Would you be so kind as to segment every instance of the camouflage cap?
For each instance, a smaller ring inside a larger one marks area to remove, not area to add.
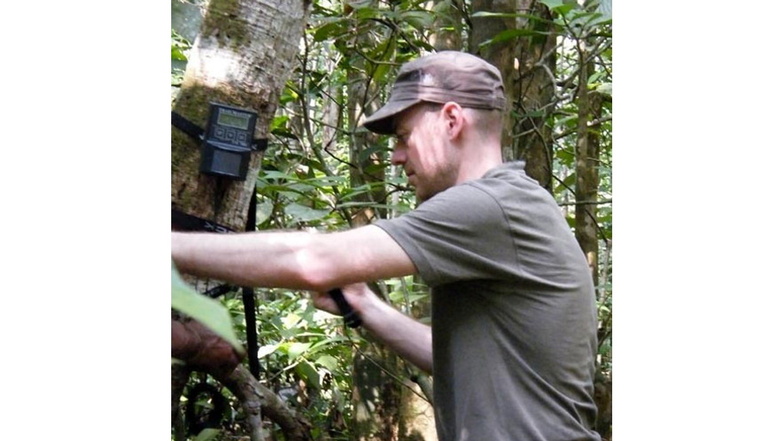
[[[454,51],[443,51],[416,59],[402,65],[394,84],[388,102],[364,121],[362,125],[371,131],[382,134],[394,134],[393,118],[401,112],[421,102],[444,103],[452,101],[469,108],[505,110],[506,102],[502,78],[498,69],[484,60],[471,54]]]

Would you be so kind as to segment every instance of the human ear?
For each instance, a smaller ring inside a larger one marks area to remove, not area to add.
[[[461,106],[454,102],[447,102],[442,108],[442,115],[444,116],[447,126],[448,134],[451,140],[459,135],[463,128],[465,123],[465,115]]]

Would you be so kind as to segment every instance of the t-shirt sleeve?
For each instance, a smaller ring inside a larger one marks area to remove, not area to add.
[[[459,185],[446,190],[421,204],[418,208],[395,219],[377,221],[374,225],[386,231],[405,251],[411,259],[425,283],[432,287],[461,280],[494,279],[510,273],[508,266],[516,261],[513,241],[511,237],[508,221],[497,201],[482,189],[469,185]]]

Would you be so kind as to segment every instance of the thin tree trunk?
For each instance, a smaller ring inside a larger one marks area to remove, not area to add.
[[[431,34],[429,40],[430,44],[438,51],[447,50],[461,50],[463,43],[462,35],[463,23],[461,11],[465,6],[463,0],[436,0],[426,3],[426,9],[431,10],[435,13],[435,19],[432,27],[437,30]]]
[[[578,50],[581,55],[577,97],[578,111],[576,155],[576,183],[575,190],[576,204],[575,208],[576,236],[590,266],[595,286],[598,285],[598,224],[596,220],[596,206],[599,182],[598,168],[599,162],[599,138],[596,128],[589,127],[589,123],[599,119],[601,99],[597,93],[588,91],[588,79],[594,71],[593,62],[584,59],[585,51],[583,42],[578,42]]]
[[[555,71],[557,35],[548,21],[552,19],[549,10],[541,3],[531,0],[520,0],[519,5],[520,10],[541,17],[542,21],[518,19],[518,28],[526,27],[547,34],[521,39],[517,51],[517,67],[513,72],[512,91],[515,95],[513,111],[516,116],[513,127],[512,158],[523,158],[526,162],[526,173],[552,194],[553,188],[552,183],[553,149],[552,130],[546,123],[555,107],[555,85],[552,79]]]
[[[556,35],[546,22],[519,18],[478,17],[474,19],[470,43],[471,52],[478,54],[499,68],[503,76],[510,112],[506,122],[502,141],[504,160],[524,159],[526,163],[525,172],[552,193],[552,146],[551,131],[545,123],[548,115],[552,112],[555,86],[548,71],[553,72],[555,68],[555,55]],[[551,19],[547,7],[532,0],[481,0],[473,4],[474,12],[516,13],[521,12],[540,16],[546,20]],[[524,28],[534,29],[541,32],[548,32],[547,36],[513,39],[479,47],[503,31]]]
[[[602,99],[599,94],[588,90],[588,80],[594,72],[594,61],[587,58],[586,41],[578,41],[577,49],[579,62],[577,100],[578,110],[576,155],[575,216],[575,235],[585,255],[592,273],[594,285],[598,287],[599,278],[598,245],[599,226],[596,218],[599,182],[599,167],[600,138],[597,127],[591,127],[590,123],[600,118]],[[594,396],[597,407],[597,430],[604,439],[611,439],[612,403],[612,381],[597,369],[594,385]],[[599,332],[599,342],[603,340],[602,335],[606,330],[607,323],[602,323]]]
[[[505,93],[509,103],[515,103],[517,86],[513,83],[517,76],[514,72],[515,68],[515,57],[517,53],[517,42],[513,40],[508,40],[487,45],[486,43],[502,32],[509,30],[516,29],[517,25],[515,18],[503,17],[477,17],[472,19],[472,25],[469,37],[469,51],[481,57],[498,68],[504,80]],[[517,0],[474,0],[472,4],[473,13],[482,12],[505,13],[515,13],[517,8]],[[514,153],[512,148],[513,118],[507,117],[505,121],[505,127],[502,137],[503,156],[506,161],[514,158]]]
[[[357,187],[365,184],[379,184],[376,189],[356,196],[357,201],[383,204],[386,199],[386,191],[382,184],[385,180],[385,171],[383,165],[386,159],[381,148],[387,139],[368,131],[358,130],[362,113],[371,114],[370,110],[379,108],[381,104],[378,99],[378,87],[374,82],[370,81],[365,73],[371,71],[375,66],[368,68],[366,59],[355,55],[350,61],[354,67],[347,73],[348,85],[347,92],[348,126],[352,132],[349,142],[349,151],[351,167],[350,172],[350,180],[353,187]],[[368,224],[376,218],[386,216],[386,212],[382,209],[367,208],[355,210],[351,213],[351,227],[356,227]],[[359,46],[372,44],[367,35],[357,32],[355,45]],[[367,154],[368,149],[375,149],[373,153]]]

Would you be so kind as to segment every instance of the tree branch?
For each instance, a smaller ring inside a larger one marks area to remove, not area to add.
[[[251,441],[264,441],[262,426],[262,415],[266,416],[280,427],[287,441],[313,441],[310,432],[311,424],[302,416],[292,409],[273,392],[259,383],[245,366],[239,365],[228,377],[219,379],[238,399],[247,414]]]
[[[612,203],[612,199],[607,199],[609,200],[597,201],[583,201],[567,202],[563,202],[557,204],[560,206],[566,206],[589,205],[597,205],[610,204]]]

